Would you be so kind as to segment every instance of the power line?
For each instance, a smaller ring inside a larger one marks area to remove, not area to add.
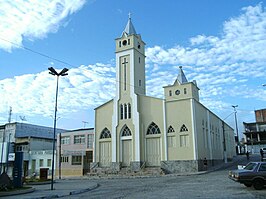
[[[46,54],[39,52],[35,50],[33,50],[29,48],[13,42],[8,40],[1,37],[0,38],[0,39],[4,41],[12,44],[18,47],[26,50],[39,55],[41,56],[55,61],[60,63],[73,67],[77,67],[65,61],[61,60],[57,58],[55,58]]]
[[[0,40],[7,42],[13,45],[28,51],[30,52],[46,58],[63,64],[72,67],[76,68],[78,66],[74,66],[74,65],[62,60],[51,56],[38,51],[32,49],[21,45],[17,43],[10,41],[1,37],[0,36]],[[125,83],[127,85],[131,87],[140,89],[144,91],[146,91],[146,89],[137,87],[137,86],[127,83]],[[248,112],[253,111],[253,110],[238,109],[239,111]],[[124,85],[124,82],[120,81],[116,79],[112,80],[116,83],[123,83]],[[223,109],[230,109],[228,106],[228,108],[224,107]],[[174,97],[172,98],[179,99],[175,97]],[[227,120],[227,117],[226,118]]]

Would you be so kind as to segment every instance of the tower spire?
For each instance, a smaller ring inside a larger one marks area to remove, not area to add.
[[[123,31],[121,36],[125,35],[124,34],[128,35],[137,34],[135,29],[131,20],[131,14],[129,11],[128,17],[128,21],[126,26],[124,30],[125,31]]]
[[[177,78],[178,79],[176,79],[174,84],[176,84],[178,82],[180,84],[187,83],[188,81],[182,69],[182,66],[179,66],[179,72]]]

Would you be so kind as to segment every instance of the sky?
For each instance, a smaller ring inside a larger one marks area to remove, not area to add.
[[[146,95],[163,98],[163,86],[173,84],[178,74],[178,66],[183,66],[184,73],[189,81],[196,80],[200,91],[200,101],[213,112],[235,129],[235,122],[233,105],[237,105],[237,122],[240,134],[243,130],[243,122],[255,122],[254,110],[266,108],[266,87],[261,86],[266,83],[266,15],[265,10],[266,2],[254,0],[180,0],[156,1],[148,0],[144,1],[138,0],[51,0],[41,1],[29,0],[0,0],[0,125],[8,122],[10,107],[12,107],[11,122],[22,122],[53,127],[55,101],[56,77],[48,74],[48,67],[54,67],[58,72],[64,68],[69,68],[68,76],[59,77],[59,85],[57,123],[58,128],[71,129],[94,127],[94,109],[114,97],[115,89],[115,39],[119,37],[126,26],[129,12],[137,33],[141,35],[146,45]]]

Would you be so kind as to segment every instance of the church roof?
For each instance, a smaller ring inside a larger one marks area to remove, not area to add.
[[[122,36],[125,34],[129,35],[136,34],[137,34],[135,29],[131,20],[131,16],[129,13],[129,16],[127,24],[123,32],[122,31]]]
[[[177,78],[178,79],[176,79],[174,84],[176,84],[178,81],[179,84],[183,84],[188,82],[188,81],[182,69],[182,66],[179,66],[179,72]]]

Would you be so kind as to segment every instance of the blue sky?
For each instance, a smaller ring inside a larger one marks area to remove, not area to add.
[[[196,80],[200,89],[200,99],[202,103],[228,123],[234,127],[234,118],[232,105],[238,105],[237,113],[240,132],[242,128],[242,122],[254,122],[254,110],[266,108],[266,88],[261,85],[266,83],[266,23],[265,2],[253,0],[207,0],[165,1],[115,0],[111,1],[103,0],[57,0],[37,1],[33,0],[23,1],[6,0],[0,2],[0,122],[4,124],[8,121],[8,109],[12,105],[12,121],[21,122],[21,118],[25,117],[28,123],[49,126],[53,126],[54,103],[56,78],[48,74],[47,68],[51,66],[59,70],[65,67],[69,68],[69,75],[60,79],[59,85],[58,112],[58,127],[62,128],[71,129],[94,126],[94,108],[114,97],[115,83],[115,39],[120,36],[128,20],[128,12],[132,13],[132,21],[136,30],[142,37],[146,44],[146,71],[147,95],[163,98],[163,86],[173,83],[178,73],[178,66],[182,65],[188,80]]]

